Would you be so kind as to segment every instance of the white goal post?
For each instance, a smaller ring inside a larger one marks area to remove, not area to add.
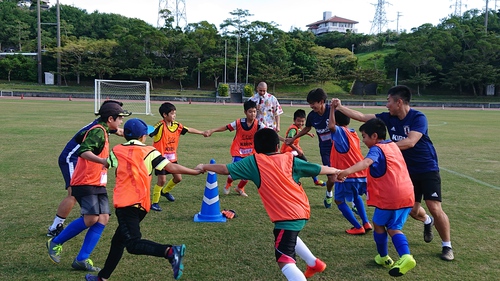
[[[13,97],[13,91],[10,91],[0,90],[0,97],[7,96]]]
[[[95,107],[94,112],[97,113],[102,103],[106,100],[110,99],[119,101],[123,103],[123,108],[128,111],[134,114],[141,114],[152,115],[151,111],[150,94],[150,86],[149,82],[145,81],[114,80],[109,80],[95,79]]]

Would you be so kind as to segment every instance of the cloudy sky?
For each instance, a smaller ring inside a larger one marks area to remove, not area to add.
[[[215,0],[211,1],[203,0],[184,0],[186,15],[188,23],[195,23],[206,20],[218,27],[225,19],[232,18],[229,12],[239,9],[248,10],[253,16],[247,19],[251,21],[276,22],[282,30],[288,31],[293,27],[306,30],[306,25],[322,19],[323,11],[331,11],[333,15],[360,22],[357,26],[359,33],[370,33],[371,28],[374,17],[377,0],[305,0]],[[462,2],[461,12],[472,9],[484,10],[486,4],[484,0],[387,0],[391,4],[386,5],[386,17],[388,21],[387,28],[394,30],[398,27],[402,30],[410,30],[425,23],[438,24],[440,20],[453,13],[457,2]],[[133,18],[139,18],[156,27],[160,0],[59,0],[60,4],[71,5],[85,10],[89,13],[96,11],[103,13],[114,13]],[[491,10],[495,7],[495,0],[490,0],[488,5]],[[162,3],[175,3],[176,0],[163,0]],[[55,4],[57,0],[50,0],[51,5]]]

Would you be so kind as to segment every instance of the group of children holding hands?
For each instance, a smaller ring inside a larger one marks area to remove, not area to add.
[[[307,117],[304,110],[299,109],[294,114],[294,122],[288,129],[284,139],[274,130],[257,121],[257,104],[250,99],[244,103],[245,117],[211,130],[201,131],[186,127],[176,121],[176,107],[168,102],[161,104],[159,111],[163,119],[153,127],[136,118],[128,119],[119,135],[125,136],[126,142],[109,149],[108,134],[117,131],[127,113],[118,102],[106,102],[100,108],[98,122],[85,132],[78,150],[79,159],[70,183],[72,194],[81,207],[82,216],[72,222],[57,235],[47,242],[49,257],[59,264],[63,243],[88,229],[80,252],[73,262],[73,268],[96,272],[98,275],[86,274],[86,280],[108,280],[126,249],[131,254],[164,257],[172,266],[174,279],[179,279],[183,272],[183,259],[186,249],[185,245],[162,244],[142,239],[139,225],[149,210],[162,211],[158,203],[161,195],[172,201],[176,199],[169,193],[182,179],[181,174],[195,175],[209,171],[228,176],[223,192],[229,194],[233,180],[241,180],[234,189],[240,196],[247,196],[244,185],[250,180],[255,183],[265,209],[274,226],[276,262],[287,280],[303,280],[325,270],[326,264],[312,253],[298,235],[310,217],[309,200],[299,179],[303,177],[311,177],[316,185],[324,185],[316,176],[327,175],[325,207],[330,207],[333,200],[342,214],[354,227],[346,230],[348,234],[359,235],[373,230],[377,253],[374,262],[389,269],[390,276],[401,276],[416,265],[402,229],[415,201],[413,187],[401,151],[395,143],[386,139],[386,125],[376,117],[366,122],[359,128],[363,143],[370,149],[366,157],[361,156],[360,141],[355,130],[348,127],[350,119],[335,108],[341,103],[335,98],[328,104],[323,89],[314,89],[308,95],[307,100],[312,110]],[[236,131],[230,150],[233,161],[229,164],[201,164],[192,169],[177,164],[177,150],[180,134],[193,133],[209,137],[213,132]],[[95,267],[89,257],[100,238],[110,214],[106,189],[107,171],[111,167],[116,167],[116,183],[112,194],[118,226],[113,236],[108,256],[102,269]],[[308,162],[299,144],[299,138],[309,133],[311,127],[316,128],[323,165]],[[362,196],[367,193],[367,205],[375,207],[372,226],[368,220]],[[401,258],[394,262],[388,255],[388,235]],[[306,262],[307,267],[304,273],[295,264],[296,254]],[[158,178],[151,200],[150,183],[153,169]],[[354,202],[361,219],[359,223],[347,202]],[[145,144],[148,136],[153,138],[153,147]],[[172,173],[172,179],[166,182],[167,173]]]

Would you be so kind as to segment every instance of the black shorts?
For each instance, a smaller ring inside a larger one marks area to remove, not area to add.
[[[275,245],[275,256],[277,262],[292,263],[296,263],[296,254],[295,249],[299,232],[300,231],[295,231],[280,229],[274,229]]]
[[[414,186],[415,202],[421,202],[423,196],[423,200],[432,200],[441,202],[442,198],[441,197],[441,180],[439,171],[434,171],[430,172],[410,175],[410,177]]]
[[[164,175],[171,174],[171,173],[165,170],[166,169],[158,170],[155,169],[155,174],[156,176],[160,175]],[[174,162],[170,162],[173,163],[177,164],[178,162],[176,161]]]

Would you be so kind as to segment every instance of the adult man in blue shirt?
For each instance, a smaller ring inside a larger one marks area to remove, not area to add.
[[[415,219],[424,222],[424,241],[428,243],[433,240],[432,228],[434,224],[442,240],[442,250],[441,259],[450,261],[454,259],[451,243],[449,220],[441,205],[441,181],[436,150],[428,134],[427,117],[421,112],[410,108],[411,91],[407,86],[399,85],[389,89],[387,99],[388,112],[376,114],[366,114],[353,110],[341,105],[341,101],[337,99],[333,100],[337,109],[352,119],[365,122],[373,118],[379,118],[386,124],[391,140],[395,142],[402,151],[415,191],[415,203],[410,214]],[[421,205],[422,196],[433,218],[429,216]]]

